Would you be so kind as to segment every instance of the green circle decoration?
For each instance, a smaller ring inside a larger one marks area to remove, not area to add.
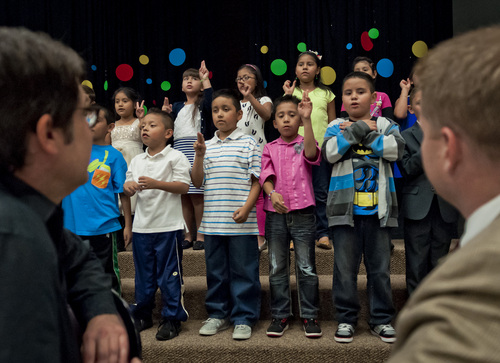
[[[368,34],[371,39],[377,39],[379,36],[379,30],[375,28],[373,28],[369,30]]]
[[[287,69],[287,66],[285,61],[281,59],[275,59],[271,64],[270,66],[272,73],[278,76],[280,76],[286,73]]]
[[[161,83],[161,89],[164,91],[168,91],[171,87],[171,86],[170,82],[166,81],[165,81]]]
[[[305,52],[307,49],[306,44],[302,42],[300,42],[299,44],[298,42],[297,49],[301,52]]]
[[[107,79],[104,83],[104,90],[107,91],[108,89],[108,83]]]

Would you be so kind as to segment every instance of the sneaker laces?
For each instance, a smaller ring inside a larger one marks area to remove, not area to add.
[[[338,325],[337,331],[341,332],[345,332],[346,331],[350,333],[352,330],[352,326],[350,324],[344,323],[342,323]]]
[[[378,326],[380,328],[380,332],[384,332],[383,331],[394,333],[394,327],[393,329],[392,325],[388,324],[382,324]]]

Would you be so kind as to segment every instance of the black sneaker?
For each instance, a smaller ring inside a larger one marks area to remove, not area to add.
[[[182,245],[182,249],[187,249],[193,247],[193,242],[188,240],[184,240],[181,245]]]
[[[281,337],[284,333],[289,327],[289,318],[277,319],[279,318],[273,318],[271,323],[266,332],[267,336],[272,337]]]
[[[303,325],[306,337],[311,338],[318,338],[322,336],[322,332],[319,323],[316,319],[303,319]]]
[[[144,319],[138,318],[134,318],[135,326],[136,324],[136,329],[140,332],[147,329],[151,328],[153,325],[153,323],[152,318]]]
[[[156,336],[156,340],[162,341],[169,340],[177,336],[178,336],[180,329],[180,322],[176,320],[170,320],[163,318],[162,318],[160,322]]]
[[[354,328],[353,325],[345,323],[340,323],[336,331],[334,338],[335,341],[341,343],[349,343],[353,341],[354,332]]]
[[[370,326],[372,334],[378,336],[383,342],[390,343],[394,343],[396,340],[396,333],[394,329],[391,324],[379,324],[381,325]]]
[[[194,241],[193,244],[193,250],[204,250],[204,241]]]

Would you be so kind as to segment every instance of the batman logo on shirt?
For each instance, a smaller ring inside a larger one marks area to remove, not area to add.
[[[373,150],[360,143],[358,144],[353,146],[352,149],[356,154],[361,155],[369,155],[373,153]]]

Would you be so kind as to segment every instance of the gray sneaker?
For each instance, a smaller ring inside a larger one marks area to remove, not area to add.
[[[199,333],[201,335],[205,335],[207,336],[214,335],[218,332],[229,328],[230,324],[230,323],[229,319],[208,318],[207,320],[203,322],[204,325],[200,328]]]
[[[232,334],[233,339],[238,340],[245,340],[250,338],[252,333],[252,330],[250,326],[246,325],[237,325],[234,327],[233,336]]]

